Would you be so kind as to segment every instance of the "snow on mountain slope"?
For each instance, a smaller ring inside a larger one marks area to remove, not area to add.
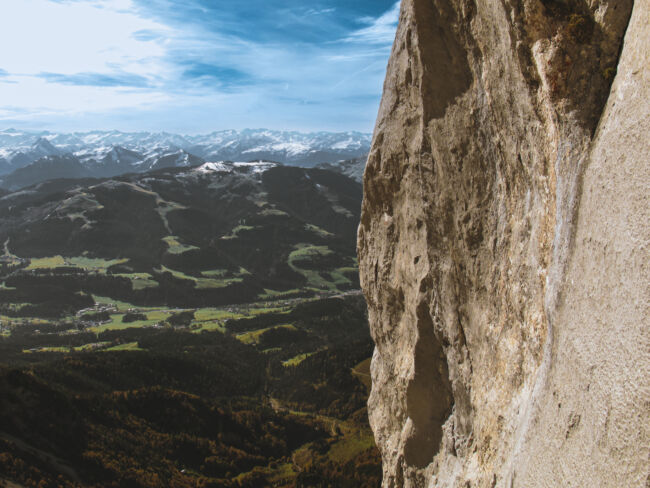
[[[312,166],[319,163],[332,162],[358,157],[368,152],[372,135],[356,132],[331,133],[327,132],[304,133],[292,131],[279,131],[263,129],[228,130],[213,132],[209,134],[186,136],[164,132],[146,132],[94,131],[65,134],[8,129],[0,131],[0,156],[18,167],[27,165],[39,158],[50,154],[40,154],[36,157],[29,156],[34,144],[48,145],[57,150],[59,154],[73,153],[83,163],[91,160],[100,161],[116,146],[140,154],[143,160],[162,157],[181,150],[206,160],[222,160],[241,161],[261,159],[277,161],[288,164]],[[17,154],[28,154],[15,165],[12,160]]]
[[[16,144],[12,146],[9,145],[2,150],[0,157],[6,159],[10,166],[15,169],[28,165],[39,159],[49,156],[58,156],[64,153],[53,145],[43,137],[37,137],[33,143],[29,144],[22,134],[17,135],[15,140]]]
[[[207,173],[205,174],[216,172],[230,172],[232,167],[223,162],[207,162],[194,170],[199,173]]]
[[[281,165],[277,163],[265,161],[235,162],[220,161],[218,162],[208,162],[194,169],[195,173],[207,174],[217,172],[225,172],[232,173],[234,172],[248,174],[260,174],[273,168]]]
[[[158,157],[154,156],[147,159],[139,170],[145,170],[158,169],[172,167],[183,167],[196,166],[204,163],[203,159],[192,154],[184,150],[180,150]]]

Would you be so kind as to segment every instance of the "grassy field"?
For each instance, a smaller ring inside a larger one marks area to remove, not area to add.
[[[124,302],[101,296],[93,296],[98,307],[107,306],[113,307],[108,321],[83,329],[87,332],[91,332],[97,336],[108,331],[117,331],[157,326],[170,327],[167,321],[171,315],[184,310],[165,307],[140,307],[128,302]],[[190,309],[195,315],[189,326],[192,333],[216,331],[227,334],[226,321],[255,317],[267,314],[290,314],[294,306],[284,301],[266,301],[257,303],[216,308],[212,307]],[[40,326],[44,329],[57,324],[68,323],[70,328],[68,332],[77,332],[77,323],[81,318],[72,316],[56,321],[34,318],[17,318],[0,315],[0,336],[9,338],[14,330],[26,324],[32,326]],[[115,345],[95,341],[78,347],[40,347],[36,352],[49,353],[89,352],[97,350],[128,351],[137,349],[137,344],[132,343]],[[244,344],[257,345],[261,336],[269,330],[283,328],[296,330],[294,325],[287,323],[281,325],[250,331],[237,335],[236,338]],[[299,355],[284,362],[285,366],[296,366],[315,352],[310,352]],[[136,312],[144,315],[146,319],[124,323],[123,319],[127,312]],[[92,309],[85,314],[93,314]],[[34,352],[27,350],[23,352]]]
[[[164,307],[138,307],[130,303],[114,300],[108,297],[94,296],[96,303],[100,305],[111,305],[117,310],[110,314],[110,320],[102,324],[87,328],[87,331],[98,335],[104,332],[165,325],[171,314],[181,311]],[[261,303],[223,308],[201,308],[194,310],[194,318],[189,326],[193,333],[216,331],[227,334],[226,321],[254,317],[267,314],[289,314],[293,307],[285,304],[277,305],[273,302],[261,302]],[[22,351],[27,354],[35,352],[42,353],[57,353],[62,354],[101,351],[121,352],[141,350],[136,342],[113,345],[109,342],[94,342],[75,347],[46,346]],[[45,319],[23,318],[14,318],[0,315],[1,337],[10,337],[13,329],[24,324],[47,326],[54,323]],[[261,336],[267,331],[282,328],[296,330],[295,326],[288,323],[246,332],[235,336],[242,344],[257,345]],[[288,367],[298,365],[317,351],[298,355],[281,363]],[[136,311],[145,315],[147,319],[130,322],[122,322],[127,311]],[[76,317],[67,318],[72,327]],[[277,352],[277,348],[272,351]]]
[[[124,330],[130,328],[142,328],[164,323],[171,314],[177,312],[166,307],[138,307],[132,304],[113,300],[107,297],[96,297],[95,301],[100,304],[108,305],[113,304],[117,309],[117,313],[113,313],[109,322],[87,329],[97,334],[109,330]],[[194,311],[194,319],[189,327],[195,332],[218,330],[222,332],[226,332],[225,321],[231,319],[238,319],[272,313],[290,313],[291,307],[284,306],[268,306],[268,304],[249,304],[251,305],[232,308],[199,308]],[[125,323],[121,321],[127,310],[136,310],[146,315],[148,319]],[[260,335],[264,331],[257,331]]]
[[[168,246],[167,252],[171,254],[182,254],[185,252],[195,249],[199,249],[198,247],[190,245],[185,245],[180,243],[179,238],[175,236],[167,236],[162,239]]]
[[[336,291],[342,286],[349,286],[352,282],[345,274],[351,272],[356,272],[356,268],[350,267],[344,267],[328,272],[330,279],[326,279],[321,272],[301,267],[300,263],[309,261],[316,256],[327,256],[333,253],[327,246],[317,246],[309,244],[299,244],[290,254],[288,260],[289,266],[295,271],[303,275],[307,280],[309,286],[322,290]]]
[[[239,234],[239,233],[252,230],[256,228],[252,226],[243,225],[239,225],[232,229],[230,233],[221,237],[221,239],[227,240],[234,239],[238,238]]]
[[[124,351],[141,351],[144,349],[139,348],[137,342],[132,342],[128,343],[122,344],[105,349],[103,350],[107,352]]]
[[[125,312],[130,309],[137,308],[140,310],[158,310],[162,307],[137,307],[130,303],[117,300],[107,297],[97,295],[93,295],[93,298],[96,303],[102,305],[113,305],[121,312]]]
[[[138,328],[152,326],[165,320],[171,313],[166,307],[137,307],[130,303],[114,300],[108,297],[94,296],[95,303],[102,305],[112,305],[117,308],[117,312],[110,315],[111,321],[88,329],[89,330],[98,334],[108,330],[122,330],[130,328]],[[130,310],[137,310],[147,316],[147,320],[143,320],[125,323],[121,321],[125,313]]]
[[[131,328],[135,328],[150,327],[159,324],[168,318],[171,312],[161,310],[145,311],[141,312],[148,317],[146,320],[141,320],[130,322],[123,322],[124,313],[110,314],[111,321],[98,326],[87,329],[98,334],[105,331],[112,330],[123,330]]]
[[[203,331],[210,331],[217,330],[221,332],[226,332],[225,321],[229,319],[237,319],[245,317],[242,313],[236,312],[221,309],[209,308],[195,310],[195,318],[192,322],[192,328],[194,332],[199,333]]]
[[[89,258],[81,256],[77,257],[63,257],[58,255],[56,256],[41,258],[31,258],[27,270],[52,269],[59,267],[73,267],[87,271],[104,272],[110,267],[119,264],[127,263],[129,259],[119,259],[107,260],[99,258]]]
[[[374,438],[371,432],[365,431],[361,431],[355,426],[353,432],[347,432],[343,438],[332,445],[328,453],[328,457],[333,461],[340,462],[346,462],[363,452],[371,448],[375,445]]]
[[[65,258],[66,266],[72,266],[89,271],[103,271],[112,266],[129,262],[126,258],[108,260],[96,258],[78,257],[74,257],[70,258]]]
[[[44,347],[36,348],[33,350],[23,350],[23,353],[30,354],[36,352],[41,352],[64,353],[70,352],[71,347],[67,347],[65,346],[63,347]]]
[[[315,354],[316,352],[315,350],[314,352],[304,353],[296,356],[288,360],[284,361],[283,362],[282,364],[286,367],[296,366],[309,357]]]
[[[228,270],[224,269],[217,269],[213,270],[209,270],[203,271],[200,273],[204,276],[212,278],[223,278],[228,274]]]
[[[288,297],[293,296],[304,291],[303,289],[299,289],[295,289],[280,291],[268,289],[265,289],[265,293],[259,295],[260,300],[279,299],[284,297]]]
[[[370,368],[371,358],[368,358],[355,366],[352,370],[352,374],[360,380],[369,391],[371,387],[371,383]]]
[[[100,349],[104,349],[112,343],[109,342],[100,342],[96,343],[92,343],[77,347],[74,348],[74,351],[78,352],[87,351],[92,351]]]
[[[114,276],[127,278],[131,280],[133,290],[138,290],[157,287],[159,286],[158,282],[154,280],[152,275],[148,273],[121,273],[119,274],[115,274]]]
[[[270,208],[266,208],[260,212],[259,211],[259,215],[266,216],[281,216],[279,217],[285,216],[289,216],[289,214],[281,210]]]
[[[331,236],[335,235],[323,229],[322,228],[312,224],[305,224],[305,229],[314,233],[321,237],[333,237]]]
[[[288,260],[289,266],[295,271],[301,274],[306,278],[309,285],[319,289],[332,289],[332,284],[322,277],[320,273],[314,270],[301,268],[299,264],[304,261],[308,261],[313,257],[319,255],[325,256],[330,254],[333,252],[326,246],[316,246],[309,244],[298,244],[294,250],[290,254]]]
[[[65,266],[65,261],[62,256],[53,256],[55,257],[39,258],[34,258],[30,260],[30,263],[26,270],[48,269]]]
[[[248,332],[236,335],[236,338],[245,344],[257,344],[261,335],[270,330],[283,329],[281,328],[296,330],[295,326],[291,324],[285,324]]]
[[[244,279],[240,277],[220,278],[208,278],[191,276],[176,270],[171,269],[163,265],[158,271],[161,272],[169,272],[176,278],[194,282],[197,289],[224,288],[234,283],[240,282]]]
[[[3,329],[3,335],[7,336],[11,334],[11,329],[18,327],[22,325],[29,324],[35,326],[46,326],[52,323],[50,320],[42,318],[11,317],[4,315],[0,315],[0,325]]]
[[[253,308],[249,308],[245,309],[247,315],[254,316],[261,315],[269,313],[288,313],[291,311],[291,307],[281,306],[267,306],[264,305]]]
[[[174,313],[180,311],[162,307],[137,307],[132,304],[118,301],[105,297],[95,296],[95,301],[102,305],[113,305],[118,310],[110,315],[110,320],[86,330],[100,335],[102,332],[164,325],[166,320]],[[287,313],[291,312],[291,307],[271,307],[260,304],[233,309],[207,308],[196,309],[190,327],[195,334],[204,331],[215,331],[226,332],[225,322],[230,319],[239,319],[271,313]],[[4,337],[10,337],[13,329],[24,324],[39,325],[45,327],[54,323],[46,319],[0,316],[0,335]],[[255,344],[259,336],[269,329],[263,329],[250,332],[238,337],[243,343]],[[135,310],[145,315],[147,320],[139,320],[131,322],[123,322],[123,318],[128,310]],[[70,352],[71,348],[46,347],[40,348],[38,352]],[[93,343],[71,349],[76,352],[95,350],[96,343]],[[107,349],[112,351],[133,350],[133,347],[117,347]],[[72,324],[76,318],[70,317],[66,319]],[[289,324],[279,327],[294,327]]]
[[[192,330],[197,333],[204,331],[218,330],[222,332],[226,332],[225,321],[232,319],[239,319],[261,315],[269,313],[288,313],[292,310],[288,307],[267,307],[263,305],[256,307],[242,307],[234,310],[211,308],[203,308],[195,310],[195,318],[192,322]],[[260,334],[265,331],[254,331]]]

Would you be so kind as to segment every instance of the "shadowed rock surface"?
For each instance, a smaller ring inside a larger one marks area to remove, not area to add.
[[[650,70],[648,64],[650,1],[535,1],[403,0],[399,27],[387,73],[382,102],[364,178],[364,198],[359,235],[361,281],[368,303],[371,328],[376,347],[371,368],[373,388],[369,403],[371,424],[384,461],[384,487],[438,486],[461,487],[647,486],[650,431],[648,335],[648,216],[650,134]]]

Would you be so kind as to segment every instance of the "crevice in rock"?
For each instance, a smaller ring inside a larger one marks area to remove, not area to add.
[[[466,53],[454,31],[454,25],[458,23],[455,11],[449,0],[415,0],[414,5],[416,24],[416,30],[419,42],[418,46],[425,45],[428,49],[418,49],[422,65],[420,88],[422,99],[429,101],[423,105],[423,115],[425,121],[443,117],[448,106],[452,104],[455,99],[467,91],[471,85],[471,73]]]
[[[429,464],[439,450],[443,433],[442,427],[452,411],[453,399],[446,357],[440,340],[436,337],[428,303],[422,299],[417,308],[417,341],[414,353],[414,375],[408,386],[406,396],[407,414],[411,424],[404,448],[405,461],[409,465],[422,468]]]

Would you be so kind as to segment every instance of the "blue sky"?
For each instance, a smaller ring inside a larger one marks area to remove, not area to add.
[[[376,117],[385,70],[398,19],[399,3],[394,0],[18,0],[3,5],[0,24],[0,127],[34,128],[58,131],[101,129],[138,130],[163,130],[185,133],[197,133],[230,128],[260,127],[297,130],[350,130],[371,131]]]

